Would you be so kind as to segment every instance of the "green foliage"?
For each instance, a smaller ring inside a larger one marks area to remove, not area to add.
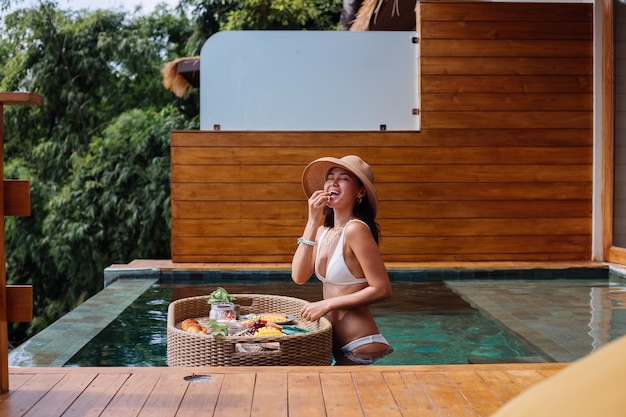
[[[269,30],[292,29],[313,29],[321,27],[339,29],[335,13],[340,12],[340,4],[334,3],[336,9],[325,10],[328,4],[333,5],[332,2],[313,0],[244,0],[239,2],[239,7],[229,12],[226,21],[222,26],[221,30],[238,30],[265,29]]]
[[[183,0],[174,11],[161,7],[148,16],[117,11],[73,12],[60,10],[55,0],[41,0],[37,7],[18,10],[4,16],[0,36],[0,91],[28,91],[44,96],[43,106],[5,106],[5,177],[30,180],[31,216],[6,218],[7,278],[10,283],[33,285],[35,318],[31,324],[14,324],[9,338],[15,345],[40,330],[101,289],[104,268],[114,263],[127,263],[134,259],[170,258],[169,143],[171,130],[198,130],[199,96],[195,90],[181,100],[162,86],[161,69],[166,62],[178,57],[198,54],[206,39],[219,30],[242,29],[336,29],[341,7],[341,1],[301,0]]]
[[[181,5],[191,10],[191,14],[194,18],[194,30],[187,43],[187,55],[197,55],[207,38],[221,30],[337,30],[341,28],[339,21],[342,5],[342,0],[195,0],[181,0]]]

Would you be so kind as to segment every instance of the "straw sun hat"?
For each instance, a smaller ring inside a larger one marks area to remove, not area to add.
[[[374,187],[374,175],[370,166],[359,157],[355,155],[348,155],[341,158],[329,157],[325,157],[317,159],[312,162],[304,169],[302,177],[302,182],[305,193],[308,199],[312,195],[314,191],[323,189],[327,174],[333,167],[341,167],[349,171],[357,177],[365,187],[367,196],[367,200],[375,217],[378,207],[378,199],[376,191]]]

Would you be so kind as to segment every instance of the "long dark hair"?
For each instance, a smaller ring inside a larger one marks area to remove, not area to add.
[[[353,215],[367,224],[377,245],[379,244],[380,234],[380,226],[375,220],[375,215],[368,201],[368,196],[366,195],[357,201],[353,208]],[[324,207],[324,227],[334,227],[334,213],[333,209],[329,207]]]

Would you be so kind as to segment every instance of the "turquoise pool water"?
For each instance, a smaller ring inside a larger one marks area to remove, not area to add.
[[[507,358],[540,357],[541,353],[491,319],[483,315],[441,281],[393,283],[394,293],[392,299],[375,305],[372,309],[382,333],[394,347],[394,353],[382,359],[376,365],[454,364],[468,363],[471,359],[485,360]],[[125,310],[122,314],[81,349],[65,366],[166,366],[166,326],[168,305],[172,300],[181,296],[208,294],[218,286],[224,287],[231,293],[261,293],[291,296],[313,301],[321,298],[322,285],[314,281],[302,286],[295,285],[290,281],[254,283],[222,282],[176,284],[168,283],[154,285]]]

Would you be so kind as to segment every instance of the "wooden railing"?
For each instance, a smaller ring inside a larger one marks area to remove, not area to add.
[[[5,262],[6,258],[4,216],[30,216],[30,190],[28,181],[18,180],[2,180],[0,184],[0,207],[2,211],[0,215],[0,392],[8,392],[9,385],[8,349],[9,345],[8,334],[8,322],[28,322],[32,320],[33,301],[32,286],[28,285],[6,285],[6,267]],[[4,105],[39,105],[43,103],[43,97],[32,93],[0,92],[0,172],[4,179]]]

